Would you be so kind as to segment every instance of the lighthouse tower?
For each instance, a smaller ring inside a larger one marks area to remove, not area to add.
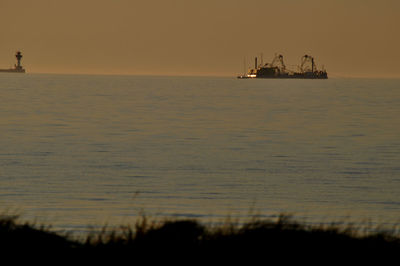
[[[21,65],[21,61],[22,57],[23,57],[21,52],[19,51],[17,51],[15,56],[16,56],[17,61],[17,65],[14,67],[18,70],[22,70],[23,69]]]

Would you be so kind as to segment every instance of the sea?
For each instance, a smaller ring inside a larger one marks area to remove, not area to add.
[[[299,221],[315,224],[338,222],[367,222],[375,225],[393,227],[400,223],[400,79],[331,78],[327,80],[310,80],[258,79],[240,80],[233,77],[122,76],[102,75],[14,74],[1,73],[0,79],[0,215],[18,215],[20,220],[40,225],[48,225],[55,230],[70,232],[86,232],[100,228],[135,224],[136,220],[146,217],[150,220],[181,219],[194,219],[207,223],[218,223],[228,220],[240,222],[250,218],[273,219],[281,214],[290,215]]]

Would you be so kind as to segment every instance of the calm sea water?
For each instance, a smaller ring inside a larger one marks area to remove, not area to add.
[[[0,205],[3,213],[20,213],[22,219],[53,225],[56,229],[73,230],[86,230],[89,226],[118,225],[131,223],[143,213],[152,218],[176,217],[215,221],[228,217],[243,218],[253,213],[267,218],[285,211],[309,222],[331,222],[350,218],[359,221],[369,219],[378,223],[396,224],[400,219],[400,80],[378,79],[282,80],[238,80],[234,78],[125,76],[89,76],[82,75],[0,74]]]

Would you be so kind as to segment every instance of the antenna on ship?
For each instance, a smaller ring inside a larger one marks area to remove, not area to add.
[[[246,72],[246,57],[244,57],[243,66],[243,71],[244,69],[243,73],[246,74],[247,70]]]

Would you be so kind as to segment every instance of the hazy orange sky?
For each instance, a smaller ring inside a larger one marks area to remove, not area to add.
[[[282,53],[288,65],[300,64],[301,55],[312,54],[316,59],[317,66],[324,65],[330,76],[400,77],[400,0],[204,0],[200,1],[182,0],[156,0],[150,1],[118,0],[0,0],[0,68],[8,68],[14,64],[14,52],[20,48],[24,54],[23,63],[29,73],[37,73],[141,74],[168,75],[221,75],[232,76],[243,72],[244,57],[250,64],[255,56],[263,53],[265,62],[271,61],[275,53]]]

